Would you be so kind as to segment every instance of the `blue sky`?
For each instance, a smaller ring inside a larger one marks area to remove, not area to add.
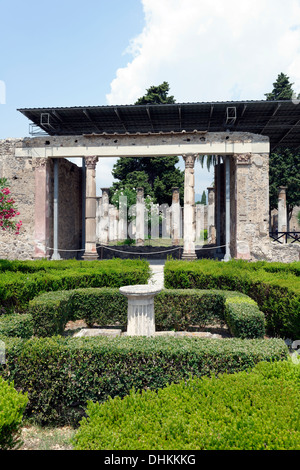
[[[34,0],[0,0],[0,139],[28,136],[29,121],[16,110],[23,107],[85,106],[134,103],[150,86],[169,81],[170,92],[178,102],[248,100],[265,99],[264,93],[270,92],[279,73],[286,73],[294,84],[295,92],[300,93],[300,0],[193,0],[54,0],[50,2]],[[97,189],[108,186],[112,183],[111,170],[114,160],[102,159],[97,168]],[[196,192],[201,193],[212,181],[212,176],[198,166],[196,173]]]
[[[13,137],[21,137],[28,134],[28,120],[15,110],[24,107],[73,106],[98,105],[106,104],[106,95],[110,90],[110,84],[118,68],[126,65],[129,59],[129,55],[124,53],[131,37],[137,35],[143,28],[143,10],[140,0],[54,0],[50,2],[34,0],[0,0],[0,15],[1,19],[0,38],[1,59],[0,64],[0,78],[6,85],[6,105],[0,105],[0,138]]]

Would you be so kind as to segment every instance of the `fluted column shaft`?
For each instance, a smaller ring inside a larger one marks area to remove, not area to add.
[[[183,156],[185,163],[184,197],[184,248],[183,252],[182,259],[187,260],[193,260],[198,259],[195,250],[196,226],[195,213],[195,185],[194,166],[197,155],[186,155]]]
[[[85,226],[85,250],[83,258],[86,259],[97,259],[98,257],[96,246],[96,165],[99,157],[85,157],[86,169],[86,203]]]

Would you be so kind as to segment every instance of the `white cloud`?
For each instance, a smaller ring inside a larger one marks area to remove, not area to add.
[[[289,76],[296,92],[300,93],[300,0],[141,0],[144,8],[145,23],[143,31],[136,37],[132,39],[126,51],[132,56],[126,67],[118,69],[111,83],[111,90],[107,97],[107,104],[133,104],[151,86],[167,81],[170,86],[170,92],[178,102],[245,100],[265,99],[264,94],[271,91],[278,74],[282,72]],[[198,164],[195,166],[196,192],[201,194],[212,182],[213,176]],[[184,169],[181,161],[180,168]]]
[[[169,81],[171,91],[177,102],[200,101],[218,101],[236,99],[264,99],[264,93],[271,91],[273,83],[280,72],[287,73],[296,86],[300,88],[300,0],[226,0],[148,0],[142,0],[145,18],[145,26],[140,35],[132,39],[127,51],[133,59],[126,66],[117,70],[115,79],[111,82],[111,90],[107,97],[108,104],[133,104],[150,86]]]

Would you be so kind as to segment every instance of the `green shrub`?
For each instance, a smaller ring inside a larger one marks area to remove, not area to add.
[[[27,394],[19,393],[14,389],[14,383],[9,383],[0,376],[0,450],[10,450],[18,447],[20,443],[19,436],[23,415],[28,401]]]
[[[0,335],[12,337],[30,338],[34,334],[32,316],[29,314],[8,314],[0,316]]]
[[[29,303],[28,311],[32,318],[34,334],[41,337],[45,337],[62,334],[68,321],[73,319],[72,311],[69,307],[70,301],[69,303],[70,296],[73,291],[58,291],[56,292],[50,292],[42,294],[31,301]]]
[[[226,374],[216,377],[195,378],[165,387],[156,392],[152,391],[138,392],[132,391],[124,398],[117,397],[102,404],[89,402],[87,410],[88,418],[83,418],[73,441],[75,450],[246,450],[300,450],[300,436],[299,417],[300,397],[299,393],[300,381],[300,368],[288,361],[274,363],[260,363],[251,371],[244,371],[230,375]]]
[[[256,303],[247,296],[237,295],[231,296],[227,294],[225,302],[225,310],[224,317],[230,331],[233,336],[243,338],[263,338],[265,333],[265,321],[264,314],[259,309]]]
[[[119,289],[113,288],[100,288],[96,289],[93,288],[89,289],[83,289],[72,291],[70,299],[70,310],[72,314],[71,320],[84,319],[89,327],[95,324],[101,326],[107,326],[118,325],[121,327],[125,328],[127,323],[127,310],[128,302],[126,297],[119,292]]]
[[[157,337],[153,338],[120,336],[116,338],[102,337],[86,338],[55,337],[49,338],[34,338],[27,340],[16,338],[5,339],[6,353],[6,365],[0,367],[0,375],[14,381],[16,388],[28,392],[29,401],[25,415],[40,424],[51,424],[60,425],[76,423],[84,414],[88,400],[103,402],[109,398],[117,396],[124,397],[132,388],[156,390],[172,383],[194,376],[216,375],[224,372],[231,373],[249,368],[261,361],[275,361],[288,358],[288,350],[283,341],[278,339],[263,340],[225,339]]]
[[[296,339],[300,338],[300,281],[299,277],[300,263],[293,263],[285,265],[280,263],[268,263],[262,262],[252,263],[234,260],[226,263],[212,260],[200,260],[195,262],[169,261],[165,264],[165,288],[202,289],[224,289],[242,292],[256,301],[260,309],[265,315],[267,332],[271,335]]]
[[[26,310],[29,301],[38,295],[43,292],[74,289],[88,287],[120,287],[124,285],[147,283],[150,276],[150,271],[149,264],[144,260],[126,260],[112,259],[114,260],[96,261],[42,261],[12,262],[11,269],[3,270],[0,280],[0,304],[3,310],[9,312]],[[19,268],[19,272],[14,270]]]
[[[245,338],[259,338],[264,336],[264,317],[253,300],[243,294],[231,292],[212,290],[164,290],[155,296],[155,318],[156,330],[186,330],[193,326],[203,327],[209,325],[227,323],[234,336]],[[90,326],[94,324],[101,326],[108,326],[117,325],[121,328],[125,329],[127,322],[127,299],[115,288],[91,288],[66,291],[60,291],[43,294],[30,301],[29,311],[33,318],[35,335],[44,337],[62,333],[68,321],[82,319]]]
[[[222,291],[213,290],[209,291],[205,290],[189,289],[171,289],[167,290],[165,289],[156,295],[154,300],[155,306],[155,322],[157,330],[169,330],[173,329],[179,331],[189,330],[193,326],[203,327],[216,324],[224,324],[224,300],[226,293]]]

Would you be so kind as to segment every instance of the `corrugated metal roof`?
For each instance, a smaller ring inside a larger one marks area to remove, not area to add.
[[[300,148],[300,104],[296,101],[226,101],[224,102],[204,102],[155,105],[134,105],[71,107],[25,108],[18,110],[31,121],[35,128],[50,135],[116,134],[152,133],[165,132],[200,131],[217,132],[228,131],[247,132],[269,136],[272,149],[280,145],[293,148]]]

